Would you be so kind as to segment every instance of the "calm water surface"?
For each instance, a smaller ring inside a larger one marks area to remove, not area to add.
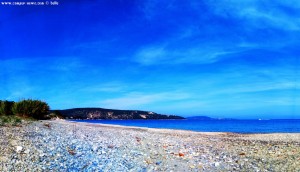
[[[202,120],[188,119],[186,120],[71,120],[78,122],[84,122],[104,124],[110,124],[128,126],[132,126],[153,128],[176,129],[186,130],[190,130],[202,132],[226,132],[249,133],[293,133],[300,133],[300,119],[295,119],[273,120]]]

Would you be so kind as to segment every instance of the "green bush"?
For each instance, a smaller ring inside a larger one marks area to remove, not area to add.
[[[1,101],[0,99],[0,116],[7,115],[13,115],[12,111],[12,107],[14,103],[13,101]]]
[[[7,117],[2,117],[2,119],[1,119],[3,123],[10,123],[11,121],[11,119]]]
[[[14,115],[27,118],[30,117],[34,118],[35,119],[45,119],[46,116],[49,110],[49,107],[47,103],[39,100],[26,99],[28,100],[24,100],[14,103],[14,104],[12,108],[12,111]]]
[[[9,125],[16,126],[22,123],[22,121],[19,117],[13,116],[0,116],[0,126]]]

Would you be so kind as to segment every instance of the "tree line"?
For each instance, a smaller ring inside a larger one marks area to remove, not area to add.
[[[40,120],[42,119],[46,119],[50,108],[46,102],[40,100],[26,99],[27,100],[23,100],[16,102],[4,100],[0,100],[0,116],[13,116],[13,115],[24,118],[32,118]]]

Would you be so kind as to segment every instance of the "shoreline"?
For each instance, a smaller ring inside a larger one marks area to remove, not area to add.
[[[69,119],[68,121],[82,123],[116,125],[132,127],[149,128],[159,129],[182,130],[198,132],[223,132],[227,133],[246,134],[296,134],[300,133],[299,126],[287,123],[281,124],[277,127],[274,128],[274,124],[272,123],[265,124],[259,123],[257,125],[253,124],[247,125],[243,125],[246,121],[239,123],[234,123],[236,122],[230,123],[218,123],[224,120],[201,120],[194,122],[190,122],[194,120],[190,120],[188,122],[181,123],[180,121],[187,121],[189,120],[175,120],[178,122],[159,122],[162,121],[173,121],[171,120],[159,120],[156,122],[158,120],[129,120],[126,122],[127,120],[86,120],[75,120]],[[259,120],[251,120],[251,122],[255,121]],[[143,121],[141,122],[134,122],[136,121]],[[144,121],[150,121],[146,123]],[[214,121],[212,123],[209,121]]]
[[[69,122],[78,124],[82,124],[87,126],[91,125],[92,126],[98,127],[96,126],[103,127],[119,128],[122,129],[134,129],[143,130],[147,131],[147,130],[151,131],[164,132],[162,131],[169,132],[177,132],[175,131],[188,132],[204,134],[217,134],[232,133],[230,132],[200,132],[191,130],[175,129],[170,129],[164,128],[166,129],[160,128],[153,128],[147,127],[129,126],[113,124],[94,123],[84,122],[78,122],[74,121],[62,120],[65,122]]]
[[[185,130],[161,129],[134,127],[106,124],[98,124],[78,122],[62,120],[50,120],[48,121],[39,121],[24,125],[21,127],[0,127],[0,150],[2,154],[0,156],[0,171],[17,171],[21,170],[50,171],[91,171],[95,170],[108,171],[250,171],[289,171],[300,171],[300,133],[245,134],[222,132],[200,132]]]
[[[174,132],[178,131],[183,132],[189,132],[197,134],[217,135],[218,134],[230,134],[243,135],[250,136],[265,135],[270,136],[274,135],[279,136],[289,135],[292,136],[296,136],[300,135],[300,132],[267,132],[263,133],[257,132],[246,133],[240,132],[227,132],[223,131],[219,132],[211,131],[200,131],[190,130],[180,129],[162,128],[155,128],[147,127],[131,126],[112,124],[97,123],[81,122],[65,120],[60,119],[61,121],[80,124],[87,125],[106,127],[111,127],[129,129],[136,129],[151,130],[159,132],[165,131],[166,132]],[[299,139],[295,139],[295,141],[299,141],[300,143],[300,136]]]

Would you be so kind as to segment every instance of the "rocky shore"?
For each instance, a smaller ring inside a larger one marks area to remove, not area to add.
[[[300,134],[246,134],[224,133],[206,133],[177,130],[167,130],[129,127],[80,123],[70,122],[62,120],[55,120],[53,121],[42,121],[34,122],[15,127],[0,127],[0,171],[175,171],[269,171],[300,171]]]

